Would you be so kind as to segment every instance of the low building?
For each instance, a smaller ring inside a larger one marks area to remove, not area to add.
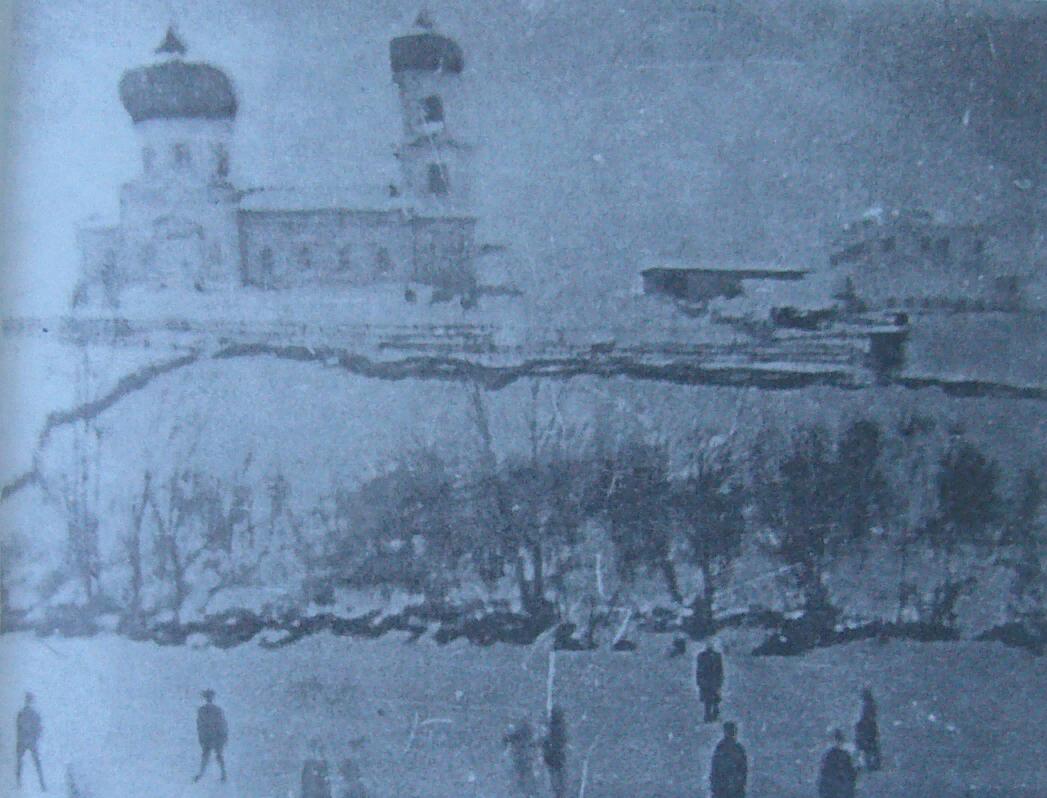
[[[732,299],[743,295],[745,281],[792,282],[803,280],[807,270],[784,267],[774,264],[750,265],[715,264],[702,265],[662,260],[655,260],[641,272],[644,293],[653,296],[663,296],[689,303],[706,303],[717,298]]]
[[[926,211],[876,208],[845,225],[832,236],[828,265],[844,277],[857,300],[872,308],[890,307],[914,309],[953,308],[1017,309],[1023,304],[1024,277],[992,255],[997,234],[989,224],[947,222]]]

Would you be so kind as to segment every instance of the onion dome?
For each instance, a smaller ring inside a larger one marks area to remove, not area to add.
[[[130,70],[122,76],[119,86],[121,102],[135,123],[153,119],[232,119],[237,112],[237,99],[230,80],[222,71],[205,63],[188,63],[182,60],[187,49],[173,29],[169,27],[164,40],[155,52],[167,59],[159,63]]]
[[[461,48],[453,39],[435,32],[435,26],[427,12],[423,10],[418,16],[414,24],[415,31],[407,35],[395,38],[390,43],[390,62],[394,76],[407,71],[419,71],[460,73],[464,66],[464,58]]]

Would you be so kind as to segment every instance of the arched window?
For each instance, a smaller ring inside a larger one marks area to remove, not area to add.
[[[393,270],[393,264],[387,247],[378,247],[375,254],[375,276],[380,277],[389,275]]]
[[[297,250],[297,258],[299,267],[304,270],[309,270],[312,266],[312,248],[307,244],[301,244]]]
[[[258,284],[264,288],[273,288],[274,257],[272,249],[269,247],[264,247],[260,252]]]
[[[145,172],[149,173],[153,171],[155,160],[155,150],[151,147],[146,146],[143,150],[142,156],[143,158],[143,167]]]
[[[449,184],[446,166],[440,164],[432,163],[428,165],[428,185],[429,193],[436,195],[446,195],[449,190]]]
[[[444,121],[444,110],[441,98],[435,94],[424,98],[421,103],[423,112],[423,118],[425,123],[439,123]]]
[[[188,147],[185,143],[179,142],[173,145],[172,153],[175,165],[183,168],[188,166],[191,162],[191,155]]]
[[[229,154],[226,148],[223,144],[219,143],[214,145],[215,158],[216,162],[216,173],[219,177],[224,178],[228,176],[229,172]]]
[[[347,272],[351,270],[352,266],[352,248],[350,244],[343,244],[338,251],[338,267],[340,271]]]

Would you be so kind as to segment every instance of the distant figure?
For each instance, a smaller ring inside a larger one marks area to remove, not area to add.
[[[338,767],[343,786],[338,798],[369,798],[367,790],[362,780],[362,774],[354,758],[345,758]]]
[[[818,798],[855,798],[857,771],[848,752],[844,748],[844,735],[838,728],[833,735],[833,746],[825,755],[822,761],[818,782]]]
[[[871,689],[867,687],[862,691],[862,708],[861,715],[855,727],[855,741],[861,760],[862,767],[869,771],[878,771],[882,765],[878,731],[877,706]]]
[[[199,772],[194,778],[194,782],[200,781],[208,765],[212,751],[220,767],[221,775],[221,781],[226,781],[226,772],[223,751],[228,738],[228,729],[224,713],[214,702],[215,692],[210,689],[202,691],[202,696],[205,700],[205,704],[198,709],[197,720],[198,737],[201,750],[201,762]]]
[[[534,771],[534,736],[530,722],[525,717],[511,727],[503,739],[503,744],[508,747],[512,769],[511,775],[512,787],[512,794],[518,798],[537,798],[538,792]]]
[[[41,717],[34,707],[34,695],[27,691],[23,708],[18,713],[16,719],[16,751],[17,755],[16,772],[16,783],[21,788],[21,777],[23,757],[26,752],[30,753],[37,772],[39,783],[42,791],[47,792],[39,754],[39,742],[43,730]]]
[[[322,743],[317,737],[310,742],[310,757],[305,760],[301,775],[301,798],[332,798],[332,794],[328,763],[324,755]]]
[[[712,798],[744,798],[746,789],[748,765],[746,752],[743,746],[737,742],[737,725],[732,722],[725,722],[723,728],[724,736],[717,745],[712,758],[710,777],[711,794]]]
[[[704,722],[713,722],[718,719],[724,675],[722,655],[709,642],[704,651],[699,653],[696,659],[695,677],[701,700],[704,705]]]
[[[542,742],[542,755],[549,775],[552,798],[567,798],[567,732],[565,716],[563,709],[554,705],[550,713],[548,731]]]

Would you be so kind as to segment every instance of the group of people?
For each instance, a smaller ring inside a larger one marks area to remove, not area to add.
[[[871,689],[866,687],[862,692],[862,710],[855,728],[855,746],[858,756],[857,764],[847,749],[845,736],[841,730],[835,729],[832,734],[832,745],[821,761],[818,779],[818,798],[854,798],[859,771],[877,771],[882,767],[876,702]],[[748,759],[744,748],[737,740],[738,729],[734,722],[726,722],[723,727],[724,735],[714,750],[710,772],[711,798],[744,798],[748,774]],[[696,657],[695,680],[704,709],[704,722],[713,722],[718,719],[724,678],[723,656],[710,644]]]
[[[540,753],[552,798],[567,798],[567,757],[568,739],[566,717],[562,706],[552,705],[543,735],[537,737],[530,722],[525,717],[509,728],[502,741],[510,756],[513,790],[516,798],[538,798],[540,791],[535,765],[536,754]],[[859,772],[879,770],[882,765],[876,701],[870,688],[862,691],[862,710],[854,731],[857,763],[847,748],[845,736],[839,728],[832,733],[832,745],[821,761],[818,780],[818,798],[854,798]],[[745,798],[749,768],[747,752],[738,739],[738,725],[730,721],[723,723],[723,736],[714,749],[709,775],[711,798]],[[215,692],[208,688],[202,692],[204,702],[197,711],[197,732],[201,753],[200,766],[193,782],[201,780],[213,755],[219,765],[221,781],[227,780],[224,752],[230,731],[223,710],[214,702]],[[696,656],[695,679],[707,724],[719,720],[724,678],[723,657],[711,643]],[[30,753],[43,792],[46,788],[39,752],[43,723],[30,692],[16,718],[17,783],[20,788],[24,755]],[[301,773],[301,798],[332,798],[331,776],[320,739],[314,739]],[[346,790],[341,798],[366,798],[359,767],[349,758],[338,767]]]
[[[567,798],[567,729],[565,713],[560,706],[555,705],[550,708],[545,734],[537,739],[529,721],[525,717],[513,725],[503,738],[503,743],[510,755],[514,791],[519,798],[538,798],[539,790],[534,764],[534,753],[540,751],[548,778],[549,792],[553,798]]]

